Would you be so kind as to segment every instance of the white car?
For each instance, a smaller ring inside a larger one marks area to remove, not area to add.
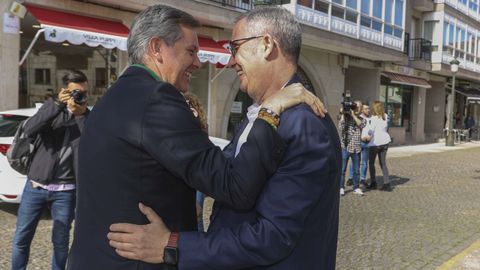
[[[20,203],[22,194],[26,181],[26,176],[19,173],[12,169],[9,164],[6,157],[6,153],[12,142],[16,131],[20,122],[35,114],[38,110],[38,106],[37,108],[20,109],[0,112],[0,202],[16,203]],[[211,141],[222,149],[230,142],[227,140],[215,137],[209,137]]]
[[[19,173],[11,168],[6,157],[6,153],[12,142],[14,136],[19,124],[24,120],[33,115],[37,112],[38,108],[30,108],[26,109],[19,109],[0,112],[0,202],[16,203],[20,203],[21,197],[26,181],[26,176]]]

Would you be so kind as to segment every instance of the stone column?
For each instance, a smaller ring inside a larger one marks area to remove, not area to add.
[[[13,29],[8,25],[4,25],[5,20],[5,16],[9,16],[9,11],[12,1],[10,0],[0,1],[0,9],[1,13],[0,26],[0,111],[10,109],[18,108],[19,96],[19,61],[20,41],[20,37],[19,33],[8,33],[8,31]],[[20,19],[16,17],[9,17],[6,21],[11,21],[18,20],[18,25],[20,25]]]

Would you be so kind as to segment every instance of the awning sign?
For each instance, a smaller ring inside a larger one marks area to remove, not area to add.
[[[204,50],[200,49],[197,55],[198,55],[200,62],[205,63],[205,62],[209,62],[213,64],[215,64],[219,63],[223,65],[227,65],[229,61],[230,57],[230,54],[220,53]]]
[[[81,31],[73,29],[54,26],[46,25],[41,25],[45,30],[45,39],[49,41],[59,43],[67,41],[75,45],[85,44],[92,47],[96,47],[100,45],[106,48],[110,49],[117,48],[121,50],[126,51],[127,47],[127,38],[111,35],[93,32]]]

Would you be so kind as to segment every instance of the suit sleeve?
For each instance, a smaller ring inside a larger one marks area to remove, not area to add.
[[[198,120],[194,117],[181,95],[172,87],[164,84],[154,95],[145,111],[143,122],[143,132],[142,141],[143,147],[169,171],[186,182],[190,186],[220,201],[238,209],[249,209],[253,206],[268,177],[272,175],[278,166],[283,155],[285,144],[276,131],[263,120],[257,120],[248,137],[247,143],[242,146],[242,153],[233,160],[226,158],[220,148],[213,145],[208,138],[207,134],[201,130]]]
[[[52,123],[56,116],[62,112],[65,107],[65,105],[61,103],[56,102],[52,99],[48,99],[40,108],[36,114],[29,118],[24,127],[24,132],[30,137],[35,137],[39,133],[45,129],[51,127]]]
[[[282,118],[282,123],[288,122],[287,126],[281,127],[287,133],[291,130],[295,130],[295,134],[289,134],[288,147],[284,159],[278,170],[267,183],[260,197],[256,207],[258,217],[255,223],[243,223],[234,228],[222,228],[218,230],[206,233],[194,232],[181,232],[179,240],[179,269],[242,269],[257,266],[268,265],[278,262],[290,254],[303,233],[306,220],[322,195],[335,181],[329,175],[331,171],[338,167],[333,161],[332,144],[328,134],[312,113],[301,119],[290,119],[286,122]]]

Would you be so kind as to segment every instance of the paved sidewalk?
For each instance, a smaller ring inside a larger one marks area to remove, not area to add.
[[[414,145],[402,146],[389,147],[387,156],[388,158],[405,157],[413,156],[415,155],[429,153],[438,153],[448,151],[452,151],[465,149],[477,147],[480,147],[480,141],[473,141],[465,143],[457,144],[453,146],[445,146],[444,142],[439,143],[425,144]]]
[[[468,143],[456,144],[454,147],[446,146],[444,142],[440,143],[427,144],[392,147],[388,150],[388,154],[389,158],[405,157],[428,153],[436,153],[466,149],[471,148],[480,147],[480,141],[473,141]],[[480,270],[480,239],[459,253],[442,264],[437,270]]]

